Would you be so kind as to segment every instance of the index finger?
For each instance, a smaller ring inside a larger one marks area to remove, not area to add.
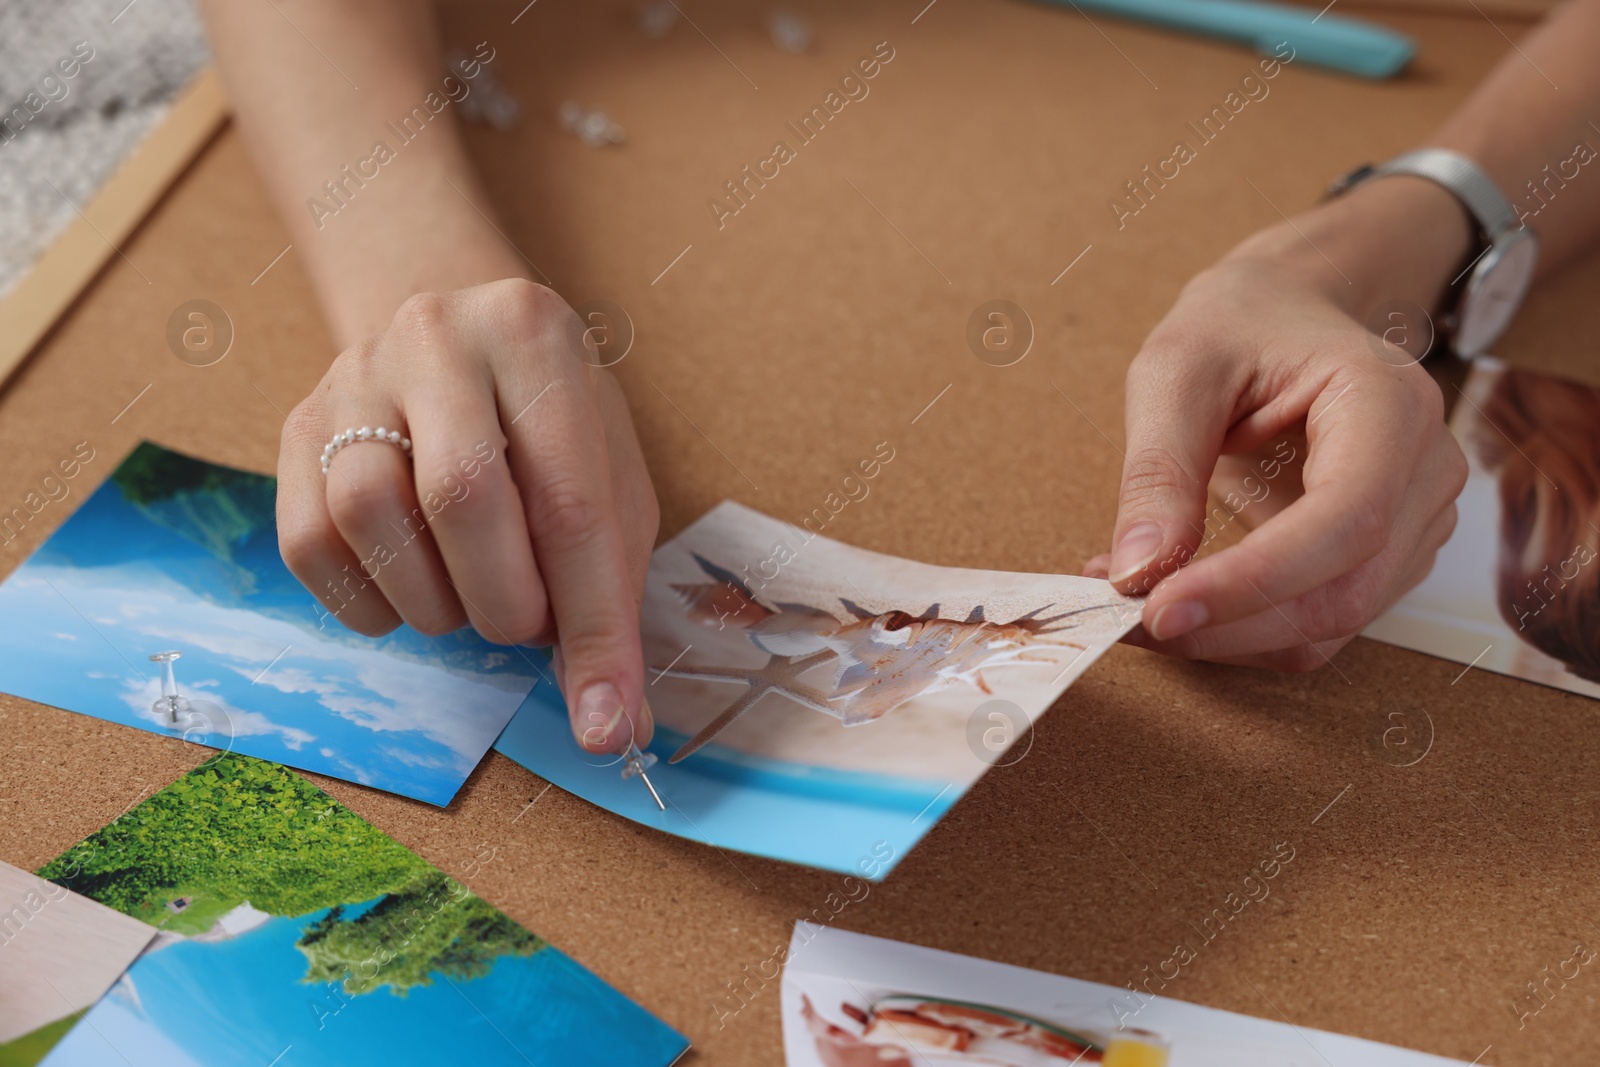
[[[625,545],[613,495],[605,423],[596,402],[593,376],[605,374],[582,361],[571,349],[576,315],[555,292],[526,281],[508,281],[479,288],[492,332],[484,338],[498,365],[496,396],[509,466],[520,496],[555,627],[562,664],[560,676],[574,734],[584,747],[596,752],[622,753],[630,743],[647,746],[653,727],[644,698],[638,603],[628,569]]]
[[[563,679],[575,734],[586,749],[617,753],[633,742],[646,746],[651,733],[648,715],[643,710],[643,668],[637,604],[611,489],[608,451],[595,406],[575,376],[564,375],[551,383],[548,393],[537,403],[538,420],[524,420],[511,427],[509,451],[533,536],[534,552],[548,592],[564,666]]]

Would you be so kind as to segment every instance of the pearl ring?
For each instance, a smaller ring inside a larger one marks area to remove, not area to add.
[[[366,441],[380,442],[392,445],[398,448],[410,458],[413,443],[398,430],[389,430],[384,427],[373,428],[372,427],[349,428],[333,437],[323,450],[321,457],[321,465],[323,474],[328,475],[333,457],[345,447],[351,444]]]

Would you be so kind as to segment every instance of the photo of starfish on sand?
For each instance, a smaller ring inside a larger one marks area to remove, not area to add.
[[[654,552],[643,608],[643,644],[655,734],[649,749],[661,762],[650,772],[668,809],[659,812],[639,785],[621,779],[617,768],[561,758],[567,713],[553,687],[540,683],[496,747],[561,786],[641,822],[723,847],[881,878],[990,766],[1025,754],[1031,725],[1090,664],[1137,622],[1140,604],[1097,579],[939,567],[859,549],[725,501]]]
[[[960,620],[943,617],[937,602],[915,616],[897,607],[875,613],[844,597],[837,598],[848,618],[805,604],[766,604],[740,577],[697,554],[695,560],[712,582],[672,585],[682,601],[687,619],[720,630],[732,626],[769,657],[767,665],[756,669],[721,666],[655,668],[660,676],[692,680],[744,682],[749,688],[672,757],[674,763],[690,755],[769,693],[836,718],[846,727],[876,721],[907,702],[940,689],[965,686],[993,695],[982,671],[1016,664],[1057,662],[1050,649],[1086,650],[1087,646],[1059,632],[1073,629],[1072,616],[1105,611],[1108,606],[1097,604],[1041,618],[1042,606],[1004,625],[987,621],[981,603]],[[828,666],[826,690],[804,680],[816,668]]]

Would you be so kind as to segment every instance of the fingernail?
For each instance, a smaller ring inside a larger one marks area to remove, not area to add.
[[[1208,610],[1202,602],[1189,600],[1176,602],[1165,606],[1158,611],[1148,628],[1151,637],[1159,641],[1170,640],[1187,634],[1204,625],[1208,618]]]
[[[638,718],[638,724],[636,742],[641,749],[647,747],[653,738],[653,730],[654,724],[653,713],[647,699],[641,698],[641,706]]]
[[[576,727],[580,742],[584,747],[596,752],[606,751],[625,718],[625,710],[620,694],[614,685],[608,682],[594,683],[583,691],[578,702],[575,714]]]
[[[1163,538],[1161,528],[1153,522],[1140,522],[1129,528],[1117,543],[1112,554],[1109,579],[1114,583],[1123,581],[1137,573],[1154,561],[1161,547]]]

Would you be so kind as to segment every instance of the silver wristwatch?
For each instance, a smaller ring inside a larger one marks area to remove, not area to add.
[[[1518,221],[1517,213],[1488,176],[1472,161],[1453,151],[1431,147],[1408,152],[1380,165],[1359,167],[1330,185],[1330,195],[1338,195],[1369,179],[1389,175],[1410,175],[1432,180],[1454,194],[1476,221],[1482,250],[1463,272],[1465,284],[1459,276],[1451,286],[1459,293],[1443,324],[1455,352],[1465,359],[1481,354],[1501,336],[1523,300],[1533,278],[1538,254],[1537,235]]]

